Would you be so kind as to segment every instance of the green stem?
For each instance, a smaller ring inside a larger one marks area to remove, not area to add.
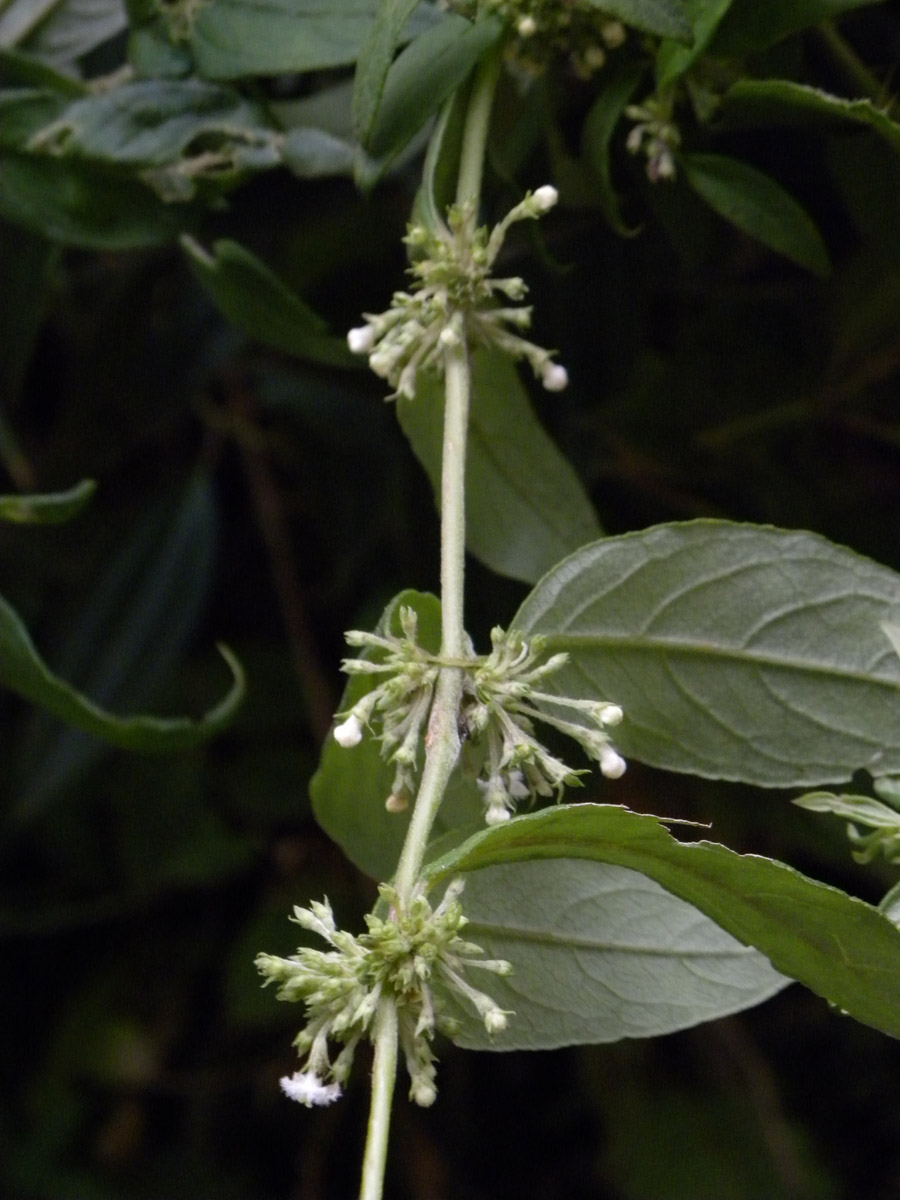
[[[374,1057],[372,1077],[372,1097],[361,1183],[360,1200],[382,1200],[392,1101],[396,1074],[398,1037],[397,1009],[393,998],[385,997],[380,1002],[374,1029]]]
[[[471,202],[473,206],[473,221],[477,220],[477,211],[480,195],[484,159],[492,105],[501,63],[501,55],[498,49],[486,56],[477,69],[468,104],[463,135],[457,184],[456,203],[461,206]]]

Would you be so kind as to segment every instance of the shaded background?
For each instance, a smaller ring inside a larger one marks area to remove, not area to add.
[[[0,395],[4,489],[65,487],[88,475],[101,485],[92,506],[70,527],[37,531],[0,526],[0,585],[57,671],[115,710],[201,711],[226,687],[214,642],[230,644],[249,672],[249,696],[233,729],[210,746],[162,759],[115,753],[0,695],[0,966],[4,1001],[0,1053],[0,1192],[14,1200],[338,1200],[355,1196],[367,1108],[365,1061],[339,1106],[308,1114],[279,1095],[301,1013],[259,989],[255,952],[292,953],[291,905],[328,892],[340,923],[357,927],[375,892],[314,825],[306,789],[341,689],[342,630],[369,626],[401,587],[437,590],[437,523],[429,486],[375,380],[362,371],[330,371],[260,348],[223,321],[175,248],[116,253],[66,250],[0,222]],[[836,263],[832,277],[818,281],[724,226],[678,182],[652,189],[620,145],[615,162],[639,236],[611,234],[585,191],[580,133],[590,97],[580,81],[549,75],[533,122],[551,122],[551,155],[535,137],[512,164],[522,184],[560,179],[563,204],[540,228],[511,239],[505,264],[532,284],[538,343],[556,346],[573,382],[562,396],[534,395],[539,417],[576,466],[609,533],[705,515],[812,529],[900,570],[900,165],[870,132],[735,134],[725,150],[750,158],[791,188],[820,224]],[[398,1099],[387,1193],[393,1200],[506,1197],[579,1200],[890,1200],[900,1194],[900,1053],[893,1041],[844,1019],[797,986],[750,1013],[662,1039],[526,1055],[441,1052],[438,1104],[425,1113]],[[385,305],[405,266],[399,246],[420,170],[414,160],[364,200],[347,181],[301,182],[280,171],[243,187],[201,226],[205,242],[226,234],[260,254],[340,332]],[[774,856],[875,902],[897,878],[895,868],[854,866],[840,825],[791,808],[788,796],[670,776],[632,764],[620,784],[590,783],[584,796],[712,823],[712,836],[739,850]],[[526,589],[470,562],[467,619],[478,646],[515,611]],[[845,22],[845,33],[876,70],[900,56],[899,8],[887,3]],[[509,182],[510,139],[497,139],[488,174],[489,208],[500,214],[521,194]],[[507,130],[519,111],[513,91],[502,98],[497,124]],[[797,47],[828,78],[814,37]]]

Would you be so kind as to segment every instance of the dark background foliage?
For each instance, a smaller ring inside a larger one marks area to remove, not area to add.
[[[0,221],[0,439],[5,491],[65,487],[87,476],[100,482],[95,501],[74,524],[49,530],[0,526],[0,585],[58,672],[116,711],[202,711],[226,686],[216,640],[235,649],[249,676],[247,702],[229,733],[204,747],[160,759],[107,751],[7,695],[0,696],[0,966],[3,982],[0,1192],[16,1200],[338,1199],[354,1196],[367,1109],[365,1063],[339,1106],[309,1114],[279,1096],[300,1014],[259,989],[253,954],[292,951],[291,905],[327,893],[342,923],[357,926],[375,893],[314,824],[307,787],[341,690],[342,630],[369,627],[401,587],[437,590],[437,525],[430,488],[374,378],[265,348],[224,320],[173,241],[131,249],[67,247],[11,220]],[[506,263],[532,284],[538,342],[557,347],[573,381],[562,396],[534,395],[539,418],[576,467],[610,533],[708,514],[814,530],[900,570],[900,321],[900,164],[872,131],[755,130],[717,136],[715,147],[762,166],[801,200],[822,228],[835,268],[822,280],[771,254],[703,208],[681,179],[652,188],[618,142],[612,161],[635,237],[612,233],[598,211],[582,129],[594,93],[560,67],[524,99],[511,83],[502,94],[488,172],[488,207],[499,215],[525,186],[558,179],[563,203],[541,228],[511,240]],[[442,1048],[438,1104],[426,1113],[398,1100],[387,1192],[392,1199],[690,1200],[887,1200],[900,1194],[900,1055],[891,1040],[850,1022],[797,986],[752,1012],[662,1039],[527,1055],[473,1054]],[[280,169],[244,183],[222,208],[191,212],[190,227],[205,246],[224,235],[250,248],[339,332],[385,305],[404,270],[400,242],[420,174],[414,156],[365,197],[345,177],[303,181]],[[664,775],[634,764],[620,784],[592,782],[584,795],[711,823],[714,837],[740,850],[773,856],[875,902],[896,877],[890,867],[855,868],[838,825],[791,808],[785,795]],[[900,7],[881,3],[843,21],[844,37],[879,76],[900,57]],[[470,561],[467,619],[478,644],[514,612],[526,589]],[[795,74],[839,86],[841,70],[824,38],[811,30],[776,49]],[[339,71],[290,84],[302,95],[350,77]]]

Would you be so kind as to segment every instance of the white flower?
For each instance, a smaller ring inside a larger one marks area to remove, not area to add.
[[[375,342],[375,329],[370,323],[366,325],[350,329],[347,335],[348,346],[352,353],[359,354],[367,354],[373,349]]]
[[[486,1031],[491,1036],[506,1029],[508,1024],[506,1014],[498,1008],[493,1008],[485,1012],[483,1019]]]
[[[600,750],[600,771],[606,778],[613,779],[619,778],[624,774],[627,765],[624,759],[610,745],[606,744]]]
[[[518,22],[516,28],[520,37],[527,38],[534,36],[538,29],[537,23],[531,15],[524,15]]]
[[[548,362],[542,372],[542,382],[545,389],[549,391],[556,392],[564,390],[567,386],[569,381],[567,371],[562,365],[550,362]]]
[[[363,727],[358,717],[352,713],[348,719],[334,728],[334,738],[342,748],[350,748],[359,744],[363,735]]]
[[[535,203],[538,211],[543,213],[548,211],[556,205],[559,197],[557,189],[551,185],[543,185],[535,190],[531,198]]]
[[[337,1083],[325,1084],[312,1072],[297,1071],[291,1076],[285,1076],[280,1079],[280,1085],[284,1093],[290,1098],[308,1107],[329,1105],[341,1096],[341,1086]]]
[[[485,815],[485,821],[488,826],[492,826],[504,823],[510,819],[511,814],[505,803],[501,802],[491,804],[488,808]]]

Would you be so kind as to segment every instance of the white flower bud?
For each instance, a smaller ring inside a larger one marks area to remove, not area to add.
[[[352,354],[367,354],[373,349],[375,342],[375,329],[370,323],[366,325],[350,329],[347,335],[347,342]]]
[[[602,725],[614,726],[620,724],[623,719],[624,715],[623,709],[619,706],[614,704],[607,704],[601,706],[598,714],[598,718]]]
[[[533,17],[529,15],[524,15],[518,22],[516,28],[520,37],[525,38],[533,37],[537,33],[538,27],[536,22]]]
[[[564,390],[567,386],[569,381],[567,371],[562,365],[550,362],[548,362],[542,372],[542,382],[545,389],[552,392],[558,392]]]
[[[493,1008],[486,1011],[483,1018],[486,1031],[492,1037],[497,1033],[501,1032],[507,1028],[507,1016],[498,1008]]]
[[[385,802],[385,808],[388,813],[394,814],[398,814],[407,810],[409,801],[407,796],[403,794],[390,793]]]
[[[442,330],[439,336],[439,341],[442,346],[446,348],[457,348],[461,343],[459,335],[451,325],[446,325]]]
[[[532,200],[539,212],[546,212],[553,208],[558,202],[559,196],[557,189],[551,185],[543,185],[535,190],[532,196]]]
[[[608,744],[600,748],[600,771],[606,778],[613,779],[619,778],[624,774],[627,765],[625,760]]]
[[[626,30],[622,22],[615,20],[611,20],[603,24],[601,31],[601,35],[607,47],[611,49],[615,49],[622,45],[626,39],[627,35]]]
[[[334,729],[334,738],[342,748],[351,748],[359,744],[363,735],[363,727],[361,722],[355,714],[351,713],[348,719]]]
[[[329,1105],[341,1096],[341,1087],[338,1083],[325,1084],[312,1072],[302,1072],[298,1071],[291,1076],[282,1077],[279,1082],[283,1092],[290,1098],[308,1107]]]
[[[511,814],[504,802],[493,802],[488,808],[485,815],[485,821],[488,826],[492,826],[502,824],[510,819]]]
[[[437,1095],[437,1090],[434,1084],[430,1079],[417,1077],[412,1080],[410,1092],[410,1099],[418,1105],[422,1107],[430,1107],[435,1102]]]

